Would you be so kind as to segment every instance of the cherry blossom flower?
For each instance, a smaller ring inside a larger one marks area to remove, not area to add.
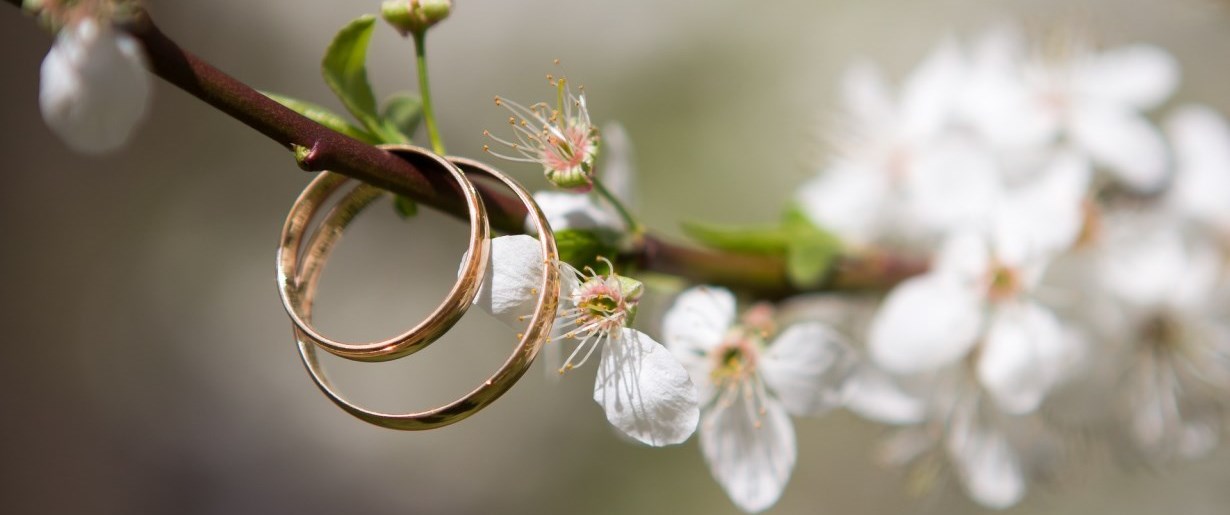
[[[984,176],[983,163],[959,146],[964,142],[945,133],[952,118],[967,66],[955,42],[947,42],[936,49],[908,78],[898,98],[894,99],[878,69],[868,63],[853,66],[842,79],[842,137],[834,142],[838,156],[820,175],[803,186],[798,195],[799,205],[814,223],[833,232],[852,245],[865,245],[910,234],[914,218],[910,208],[928,208],[931,197],[912,195],[911,188],[920,183],[913,177],[920,169],[970,171],[966,177],[979,184]],[[943,200],[948,205],[963,205],[965,188],[950,192]],[[912,197],[911,206],[903,206],[899,199]]]
[[[513,141],[494,136],[488,130],[483,133],[502,146],[512,149],[517,155],[498,153],[487,147],[483,148],[495,156],[514,161],[538,163],[543,167],[546,178],[559,187],[581,192],[588,191],[592,186],[592,176],[599,146],[599,131],[590,121],[584,92],[575,93],[565,78],[547,77],[558,91],[554,108],[542,102],[528,106],[496,96],[495,103],[506,108],[512,113],[508,121],[515,137]]]
[[[605,231],[621,234],[630,229],[613,206],[607,201],[588,192],[580,193],[565,191],[539,191],[533,195],[555,231],[571,229]],[[602,129],[604,146],[603,161],[595,172],[618,200],[631,209],[635,204],[635,169],[633,164],[631,143],[624,128],[619,123],[607,123]],[[533,224],[526,220],[527,231],[533,232]]]
[[[698,286],[682,293],[664,317],[664,339],[698,384],[703,412],[700,428],[700,445],[711,472],[737,506],[748,512],[761,512],[777,502],[790,476],[797,457],[795,435],[789,416],[819,415],[840,403],[842,384],[853,363],[853,353],[832,330],[822,323],[804,322],[787,327],[776,336],[769,307],[754,307],[736,324],[734,297],[728,290]]]
[[[1108,340],[1127,355],[1128,366],[1121,389],[1133,441],[1153,458],[1192,457],[1205,454],[1217,444],[1230,403],[1230,329],[1224,308],[1229,292],[1223,277],[1225,257],[1210,241],[1184,236],[1172,219],[1162,216],[1151,219],[1132,218],[1133,224],[1113,225],[1106,230],[1105,251],[1100,254],[1100,279],[1105,290],[1119,303],[1121,311],[1110,320],[1103,320],[1101,326],[1111,330]]]
[[[886,465],[908,468],[913,488],[930,489],[936,485],[946,469],[957,478],[961,486],[974,501],[989,508],[1002,509],[1015,505],[1023,499],[1032,477],[1044,470],[1049,458],[1060,451],[1058,438],[1041,423],[1036,415],[1023,415],[1004,412],[992,394],[980,384],[976,371],[959,362],[926,377],[896,379],[873,366],[862,366],[847,387],[847,406],[857,413],[872,420],[900,427],[881,447],[879,457]]]
[[[906,281],[889,293],[871,325],[868,343],[873,361],[891,373],[907,375],[939,370],[977,352],[978,379],[1005,412],[1032,413],[1048,391],[1064,377],[1080,352],[1076,339],[1053,312],[1039,302],[1035,292],[1050,259],[1074,241],[1081,227],[1081,199],[1086,186],[1079,161],[1055,168],[1026,188],[1021,188],[1004,200],[981,231],[963,231],[949,238],[937,256],[931,272]]]
[[[124,144],[146,112],[150,89],[150,81],[145,69],[145,58],[140,44],[128,34],[115,30],[105,22],[87,17],[63,27],[42,64],[39,100],[41,111],[49,127],[73,150],[84,153],[96,154],[115,150]]]
[[[582,366],[600,348],[601,354],[594,389],[594,399],[604,410],[609,422],[627,436],[653,447],[681,443],[695,431],[699,418],[696,389],[684,368],[667,349],[642,332],[628,327],[643,288],[634,280],[616,275],[583,274],[566,263],[559,263],[562,279],[559,310],[553,331],[556,336],[549,345],[575,344],[560,373]],[[491,258],[484,285],[475,303],[516,329],[524,328],[538,296],[543,260],[539,243],[531,236],[517,235],[492,239]]]

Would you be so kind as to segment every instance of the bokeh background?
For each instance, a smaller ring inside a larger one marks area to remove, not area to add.
[[[99,159],[73,155],[44,127],[37,109],[38,67],[51,39],[14,8],[0,7],[0,151],[6,170],[0,197],[0,322],[0,513],[422,513],[736,513],[704,466],[695,442],[660,450],[633,445],[614,435],[591,399],[592,366],[553,382],[535,370],[496,405],[459,425],[424,433],[401,433],[368,426],[335,409],[310,383],[296,355],[274,285],[274,246],[287,208],[308,179],[277,144],[159,81],[150,117],[124,151]],[[586,85],[595,119],[622,121],[636,146],[641,212],[651,227],[676,237],[678,221],[751,222],[771,219],[824,155],[818,129],[831,116],[838,73],[857,57],[871,58],[900,77],[945,35],[971,36],[990,23],[1016,19],[1040,35],[1056,27],[1079,28],[1106,45],[1150,40],[1171,50],[1183,65],[1183,85],[1176,102],[1197,100],[1230,109],[1227,58],[1230,54],[1230,2],[1203,0],[658,1],[464,0],[430,39],[431,66],[444,135],[452,153],[479,156],[484,128],[500,128],[506,115],[490,101],[494,94],[530,101],[552,94],[543,78],[558,57],[571,78]],[[382,338],[414,323],[446,293],[465,241],[462,225],[431,212],[404,223],[384,204],[359,220],[326,273],[318,311],[324,329],[351,338]],[[220,0],[209,2],[152,1],[151,8],[162,29],[183,45],[251,85],[339,107],[318,77],[317,63],[335,29],[359,14],[377,11],[379,1]],[[842,412],[798,423],[800,459],[792,481],[774,513],[979,513],[951,482],[922,495],[907,494],[905,475],[874,464],[875,444],[888,430]],[[1011,514],[1222,514],[1230,503],[1230,451],[1222,451],[1202,461],[1164,470],[1124,470],[1105,457],[1038,487]],[[410,359],[374,366],[328,361],[343,388],[380,409],[422,409],[463,394],[501,360],[514,339],[502,325],[476,311],[438,344]],[[373,42],[370,73],[380,95],[413,87],[411,45],[381,25]],[[543,186],[536,169],[506,166],[526,183]]]

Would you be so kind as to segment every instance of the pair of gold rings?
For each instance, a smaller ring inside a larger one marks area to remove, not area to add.
[[[523,375],[550,334],[558,302],[559,279],[558,254],[552,232],[539,206],[520,184],[493,168],[476,161],[454,157],[444,158],[422,148],[408,145],[382,145],[384,149],[422,165],[441,168],[458,184],[468,210],[470,238],[457,281],[444,300],[425,320],[398,336],[378,342],[351,343],[335,340],[320,333],[310,322],[319,277],[331,252],[348,224],[362,211],[386,193],[383,189],[360,183],[347,191],[322,218],[309,238],[305,238],[313,220],[322,211],[327,200],[353,181],[334,172],[321,172],[297,198],[284,225],[277,253],[278,290],[291,321],[300,356],[312,380],[332,402],[357,418],[379,426],[402,430],[426,430],[455,423],[481,410],[502,395]],[[485,176],[503,183],[525,204],[538,233],[544,260],[539,296],[528,326],[510,357],[487,380],[466,395],[446,405],[425,411],[408,413],[384,413],[361,407],[338,393],[325,374],[317,355],[317,347],[340,357],[363,362],[386,361],[405,357],[426,347],[452,328],[470,307],[483,285],[490,257],[490,228],[484,203],[467,175]]]

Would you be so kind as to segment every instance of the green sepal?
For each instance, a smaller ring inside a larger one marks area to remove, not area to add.
[[[782,228],[788,235],[788,242],[785,254],[787,277],[794,286],[802,288],[818,287],[827,277],[842,250],[841,241],[835,236],[812,223],[796,206],[792,206],[783,215]]]
[[[322,62],[322,72],[325,82],[351,114],[382,143],[408,143],[408,139],[393,125],[379,116],[373,91],[368,79],[366,67],[367,50],[375,24],[375,15],[364,15],[349,23],[338,32],[328,47]]]
[[[369,144],[375,144],[380,142],[378,138],[366,130],[353,125],[337,114],[322,106],[309,102],[278,94],[261,91],[264,95],[284,106],[330,129]]]
[[[414,134],[423,118],[423,106],[421,98],[418,94],[409,92],[401,92],[390,97],[386,102],[382,114],[382,118],[386,124],[391,126],[404,136],[407,142],[411,141]]]

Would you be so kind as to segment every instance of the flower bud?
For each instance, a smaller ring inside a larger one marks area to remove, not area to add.
[[[382,3],[381,12],[383,19],[404,35],[423,31],[442,20],[448,17],[451,12],[452,0],[389,0]]]
[[[75,151],[96,154],[113,150],[124,144],[146,112],[151,82],[145,69],[143,49],[134,38],[92,18],[86,18],[63,28],[41,66],[39,101],[43,117],[52,130]]]

